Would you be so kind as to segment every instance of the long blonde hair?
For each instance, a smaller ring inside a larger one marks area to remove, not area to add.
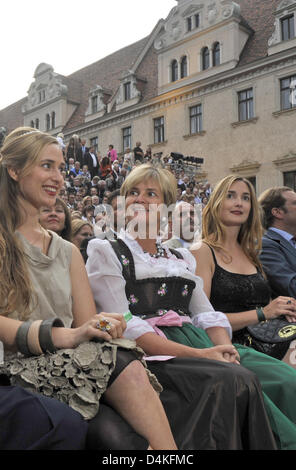
[[[238,236],[238,241],[241,246],[244,253],[256,267],[262,271],[262,267],[259,258],[259,254],[262,244],[262,226],[260,220],[260,213],[256,195],[252,184],[247,179],[233,175],[229,175],[222,179],[216,186],[209,200],[203,211],[202,222],[202,238],[205,243],[215,249],[220,250],[224,253],[231,259],[231,255],[227,253],[224,247],[225,233],[226,227],[222,222],[220,216],[222,203],[224,202],[230,188],[235,182],[240,181],[244,182],[249,189],[251,201],[251,209],[247,221],[241,227]]]
[[[0,150],[0,315],[8,315],[17,310],[20,319],[26,319],[31,314],[33,289],[31,284],[26,257],[20,242],[15,232],[23,222],[19,205],[19,197],[21,193],[19,185],[9,174],[10,169],[14,170],[20,177],[27,175],[35,164],[42,149],[49,144],[59,144],[54,137],[29,127],[22,127],[14,130],[6,137]]]

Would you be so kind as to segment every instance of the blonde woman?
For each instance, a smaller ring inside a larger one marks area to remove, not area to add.
[[[195,274],[195,261],[188,249],[171,250],[162,243],[159,234],[165,211],[170,205],[172,211],[176,198],[176,180],[170,171],[154,167],[148,164],[142,164],[131,171],[121,187],[121,196],[125,198],[127,229],[120,232],[116,241],[100,240],[96,239],[89,242],[87,269],[98,312],[102,310],[124,312],[128,307],[134,316],[127,325],[124,337],[135,340],[150,358],[147,362],[149,368],[158,378],[164,388],[162,399],[179,448],[186,449],[264,449],[273,448],[273,439],[265,412],[260,388],[256,377],[250,372],[236,364],[236,351],[228,338],[228,343],[214,347],[208,335],[214,335],[220,330],[231,330],[225,314],[214,311],[202,289],[202,282]],[[201,347],[195,345],[200,338]]]
[[[0,338],[5,348],[5,362],[0,368],[0,373],[6,374],[14,383],[19,381],[24,385],[57,398],[73,407],[90,423],[92,448],[96,450],[105,438],[105,448],[126,449],[134,448],[177,449],[164,411],[156,391],[152,388],[146,370],[136,354],[135,345],[122,342],[121,338],[126,325],[124,316],[113,313],[96,313],[95,307],[82,257],[76,246],[60,237],[54,232],[44,229],[39,222],[39,211],[42,206],[53,207],[63,180],[60,171],[64,159],[56,138],[32,128],[18,128],[7,136],[1,148],[0,171]],[[101,416],[99,402],[101,395],[110,406],[109,411],[117,416],[114,422]],[[129,438],[135,433],[135,440]],[[154,381],[156,389],[160,385]],[[144,408],[142,399],[147,402]],[[22,356],[16,356],[18,351]]]
[[[296,390],[296,371],[282,362],[238,343],[244,343],[246,327],[282,315],[294,321],[296,312],[296,301],[289,297],[279,297],[271,301],[269,288],[258,257],[261,246],[261,226],[257,200],[253,186],[248,180],[237,176],[229,175],[220,181],[216,186],[203,213],[202,243],[191,248],[196,260],[196,274],[202,278],[205,292],[214,308],[225,313],[233,329],[233,340],[240,356],[240,363],[258,376],[264,393],[266,406],[271,420],[271,424],[280,449],[296,449],[296,408],[293,397]],[[225,332],[220,331],[215,338],[215,344],[223,344],[231,339],[226,337]]]

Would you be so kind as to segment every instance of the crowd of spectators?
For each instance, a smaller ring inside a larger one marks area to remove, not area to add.
[[[192,205],[198,204],[201,208],[205,207],[209,199],[212,189],[209,182],[197,182],[196,177],[197,173],[192,167],[176,164],[170,156],[163,156],[159,154],[153,154],[150,146],[143,150],[141,142],[137,141],[134,149],[127,148],[123,154],[118,153],[111,143],[103,156],[93,146],[87,147],[86,140],[74,134],[66,145],[64,141],[61,133],[58,138],[64,155],[64,166],[62,173],[64,180],[64,185],[59,194],[61,200],[69,211],[69,216],[72,220],[80,219],[86,223],[80,227],[82,231],[87,236],[101,236],[101,232],[109,229],[106,225],[107,212],[104,207],[109,204],[113,194],[120,189],[127,176],[136,166],[149,162],[163,167],[171,171],[175,176],[178,190],[177,205],[182,202],[188,203]],[[79,237],[75,235],[72,240],[80,247]]]

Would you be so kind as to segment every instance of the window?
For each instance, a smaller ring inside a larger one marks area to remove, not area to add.
[[[251,177],[247,177],[247,180],[251,181],[250,182],[253,186],[255,190],[256,193],[256,176],[249,176]]]
[[[91,108],[92,114],[95,114],[97,112],[98,108],[98,99],[97,95],[91,98]]]
[[[291,15],[281,19],[281,24],[282,40],[285,41],[291,39],[295,37],[294,17],[294,15]]]
[[[154,119],[154,143],[159,143],[164,142],[164,117],[162,117]]]
[[[191,109],[189,110],[190,118],[190,134],[195,134],[202,131],[202,105],[200,104],[189,108]]]
[[[40,119],[36,118],[35,123],[35,128],[38,129],[39,129],[39,120]]]
[[[187,77],[188,73],[187,58],[186,56],[183,56],[181,60],[181,79]]]
[[[132,147],[131,140],[132,135],[131,134],[131,127],[127,127],[122,130],[123,136],[123,150],[127,149],[125,148],[130,148]]]
[[[193,18],[189,17],[186,19],[187,23],[187,30],[188,32],[192,30],[192,19]]]
[[[202,51],[202,70],[205,70],[209,68],[210,64],[210,55],[208,47],[204,47]]]
[[[218,42],[214,44],[213,49],[213,66],[221,65],[220,64],[220,43]]]
[[[51,114],[51,127],[53,130],[56,126],[55,122],[55,118],[56,116],[54,110]]]
[[[46,116],[46,130],[48,131],[50,128],[50,116],[48,113]]]
[[[296,84],[296,75],[289,77],[280,80],[280,84],[281,104],[281,110],[290,109],[294,107],[296,107],[296,101],[294,95]]]
[[[124,100],[126,101],[131,99],[131,82],[128,82],[124,84]]]
[[[198,28],[200,25],[200,16],[199,14],[195,14],[194,18],[195,22],[195,28]]]
[[[39,92],[39,103],[44,102],[45,100],[45,89],[41,90]]]
[[[290,187],[293,191],[296,191],[296,171],[291,171],[289,172],[284,172],[283,174],[284,182],[284,186]]]
[[[98,149],[98,137],[92,137],[94,138],[90,138],[90,147],[94,147],[94,148],[97,153]]]
[[[244,121],[252,119],[254,116],[254,109],[253,92],[253,88],[242,91],[241,90],[238,94],[239,119],[239,121]]]
[[[31,120],[30,125],[31,128],[34,128],[35,125],[33,120]]]
[[[194,29],[198,28],[200,25],[200,16],[199,14],[195,14],[194,16],[187,17],[186,20],[187,32],[189,32],[193,30]]]
[[[171,64],[171,78],[172,82],[177,81],[178,79],[178,64],[177,60],[174,59]]]

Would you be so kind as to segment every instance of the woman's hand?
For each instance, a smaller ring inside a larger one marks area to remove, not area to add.
[[[221,345],[209,348],[201,349],[196,349],[198,357],[225,362],[230,362],[239,364],[239,356],[237,351],[235,347],[232,345],[226,344],[228,345]]]
[[[264,307],[264,313],[266,320],[277,318],[278,316],[285,315],[288,322],[296,321],[296,301],[293,297],[279,296],[268,304],[268,305]]]
[[[81,326],[73,329],[67,328],[53,328],[52,333],[53,342],[58,349],[69,348],[75,348],[81,343],[95,339],[99,339],[107,341],[121,337],[126,328],[126,324],[123,315],[114,313],[105,313],[104,312],[95,315]],[[108,327],[107,331],[102,331],[98,326],[107,322]]]

